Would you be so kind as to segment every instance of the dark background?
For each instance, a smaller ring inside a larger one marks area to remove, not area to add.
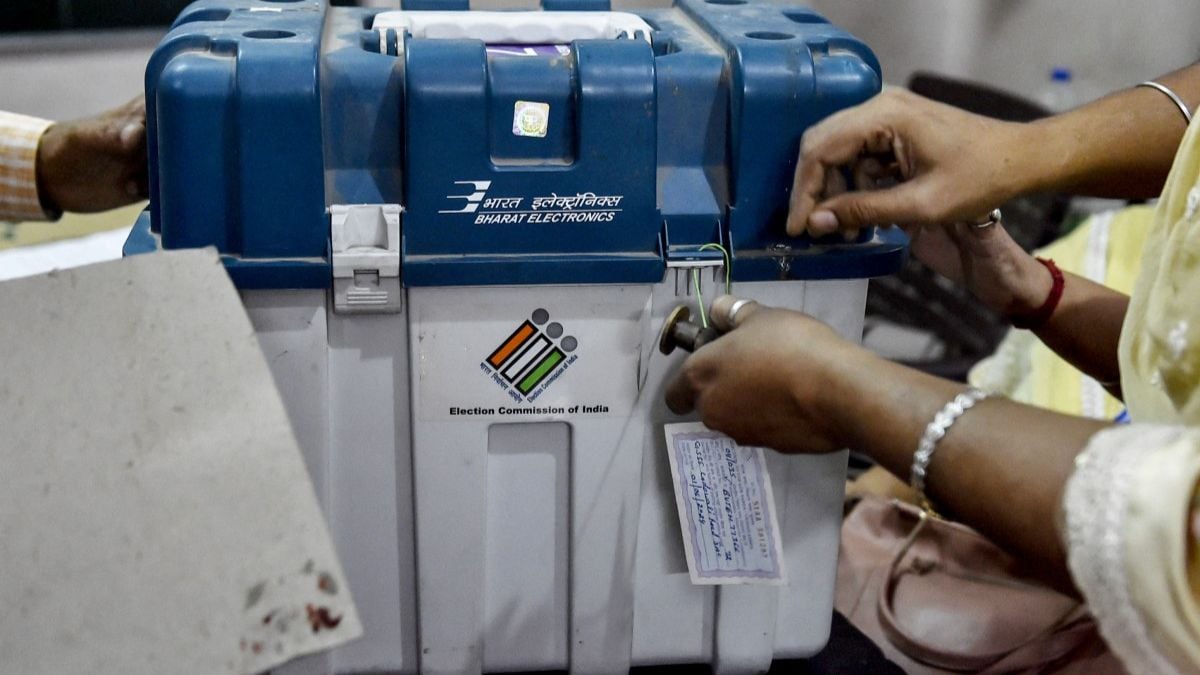
[[[0,0],[0,33],[67,30],[72,29],[108,29],[142,27],[167,26],[192,0]],[[355,0],[333,0],[333,5],[355,5]]]

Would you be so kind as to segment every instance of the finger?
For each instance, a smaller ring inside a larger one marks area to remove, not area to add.
[[[852,172],[854,189],[859,190],[870,190],[875,189],[876,179],[882,172],[881,164],[878,160],[872,157],[866,157],[855,162],[852,166]]]
[[[145,96],[141,94],[118,106],[108,110],[98,117],[109,120],[119,125],[123,123],[141,120],[145,120]]]
[[[145,141],[146,131],[144,120],[128,122],[120,129],[119,136],[119,146],[122,151],[131,153],[137,150],[144,145]]]
[[[850,190],[841,167],[827,167],[826,171],[824,197],[827,199],[833,196],[844,194]],[[838,224],[835,219],[825,218],[819,218],[815,219],[810,217],[807,224],[806,230],[811,237],[821,237],[837,232]]]
[[[844,173],[840,167],[826,167],[825,187],[824,194],[826,198],[842,194],[850,190],[850,187],[847,181]]]
[[[668,408],[675,414],[682,415],[694,411],[697,392],[692,386],[687,375],[689,365],[685,362],[684,368],[668,383],[665,394],[665,401]]]
[[[121,129],[120,136],[121,147],[129,152],[144,147],[147,123],[146,116],[145,99],[144,95],[139,95],[124,105],[122,110],[124,123]]]
[[[126,103],[124,107],[130,117],[144,120],[146,115],[146,105],[144,92],[136,96]]]
[[[906,228],[910,233],[910,252],[912,256],[940,275],[957,284],[962,284],[963,278],[961,248],[952,235],[952,227],[941,225],[926,225]]]
[[[924,197],[924,191],[919,182],[906,182],[886,189],[871,191],[855,191],[836,196],[821,202],[812,213],[809,223],[818,222],[822,228],[832,221],[834,226],[831,230],[854,230],[873,225],[889,225],[897,222],[920,223],[929,222],[933,211]]]
[[[73,132],[79,140],[104,152],[119,154],[130,154],[141,151],[145,144],[146,118],[144,96],[139,96],[122,105],[93,118],[84,119],[71,123]]]
[[[803,152],[794,177],[787,227],[788,235],[796,236],[815,228],[811,233],[815,236],[822,234],[822,228],[827,224],[819,221],[814,224],[810,217],[820,199],[845,190],[845,184],[838,167],[849,163],[857,157],[861,145],[838,144],[828,149],[822,154]]]
[[[898,166],[893,159],[879,156],[867,156],[854,163],[852,170],[854,181],[854,190],[872,190],[888,186],[900,178]]]
[[[807,232],[809,216],[820,198],[826,194],[830,187],[826,182],[831,176],[830,169],[850,162],[859,155],[862,148],[862,140],[852,135],[837,133],[844,126],[842,115],[849,111],[837,114],[806,132],[803,138],[793,182],[787,226],[787,232],[794,237]]]
[[[877,98],[861,106],[840,112],[808,130],[804,135],[793,183],[787,230],[789,234],[795,236],[807,231],[812,221],[810,216],[827,192],[827,168],[848,165],[864,153],[877,154],[891,151],[895,135],[887,121],[893,107],[888,101]],[[818,225],[822,225],[822,218],[817,218]]]
[[[1010,237],[1005,228],[1002,222],[996,224],[983,227],[976,226],[972,223],[958,223],[955,228],[958,236],[957,240],[961,242],[969,240],[976,242],[988,242],[999,241]],[[981,218],[974,222],[978,222],[985,219]]]
[[[715,299],[711,304],[709,316],[715,326],[724,333],[730,331],[741,325],[752,315],[762,308],[756,301],[743,299],[730,295],[722,295]]]

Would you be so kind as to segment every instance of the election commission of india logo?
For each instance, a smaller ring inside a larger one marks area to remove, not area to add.
[[[482,364],[484,370],[491,374],[493,380],[516,400],[533,401],[579,358],[575,352],[579,343],[574,335],[565,335],[562,324],[552,321],[547,310],[540,308],[535,310],[505,339],[489,354]]]

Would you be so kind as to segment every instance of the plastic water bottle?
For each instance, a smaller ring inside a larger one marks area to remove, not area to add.
[[[1039,97],[1039,102],[1054,114],[1072,110],[1086,102],[1079,94],[1079,90],[1074,82],[1072,73],[1067,67],[1054,67],[1050,72],[1050,78]],[[1090,217],[1106,211],[1118,209],[1125,205],[1125,201],[1100,198],[1076,196],[1072,198],[1059,230],[1060,237],[1066,235]]]
[[[1072,72],[1068,68],[1059,66],[1053,68],[1050,72],[1050,79],[1039,97],[1039,101],[1050,111],[1055,113],[1062,112],[1075,108],[1080,104],[1073,82]]]

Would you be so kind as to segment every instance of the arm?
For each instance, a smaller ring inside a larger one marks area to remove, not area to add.
[[[1146,87],[1138,87],[1117,92],[1076,110],[1027,125],[1024,144],[1025,164],[1031,168],[1016,185],[1018,193],[1051,191],[1119,198],[1151,198],[1159,196],[1186,127],[1185,121],[1177,107],[1161,92]],[[1175,91],[1191,111],[1195,111],[1200,103],[1200,63],[1160,77],[1157,81]]]
[[[967,224],[910,228],[912,253],[932,269],[970,290],[984,304],[1003,316],[1014,317],[1032,315],[1049,295],[1053,283],[1050,271],[1012,240],[1001,226],[979,229]],[[1035,331],[1039,338],[1068,362],[1105,385],[1115,396],[1120,397],[1117,346],[1128,302],[1127,296],[1077,275],[1064,273],[1063,293],[1056,309],[1049,319]]]
[[[1132,198],[1157,197],[1186,127],[1177,107],[1160,92],[1143,87],[1119,92],[1065,114],[1028,124],[1002,122],[965,112],[900,90],[888,91],[858,107],[837,113],[804,133],[795,177],[788,221],[788,233],[823,235],[839,230],[853,231],[870,224],[928,225],[974,220],[1002,202],[1033,191],[1060,191]],[[1193,110],[1200,101],[1200,67],[1198,63],[1159,79],[1176,91]],[[860,187],[847,193],[837,168],[853,168]],[[887,189],[873,189],[883,179],[889,181]]]
[[[1063,296],[1057,308],[1046,323],[1034,331],[1038,338],[1070,364],[1100,383],[1116,398],[1123,399],[1117,355],[1120,336],[1129,300],[1128,296],[1075,274],[1065,273]],[[1048,271],[1043,268],[1036,273],[1044,278],[1048,276]]]
[[[829,328],[805,315],[749,305],[737,312],[737,329],[695,352],[668,388],[667,403],[675,413],[698,408],[706,425],[727,433],[742,443],[774,448],[783,452],[823,452],[850,446],[867,454],[896,475],[907,479],[914,451],[927,423],[964,387],[889,362],[837,337]],[[1034,563],[1044,575],[1069,588],[1064,549],[1058,537],[1054,518],[1075,457],[1104,423],[1052,413],[1002,399],[986,400],[961,418],[939,445],[927,478],[930,496],[943,512],[971,525]],[[727,322],[730,299],[727,295],[713,304],[713,321]]]
[[[1066,551],[1055,523],[1065,484],[1073,469],[1075,457],[1107,423],[1055,413],[999,398],[985,400],[958,420],[938,445],[926,478],[928,496],[945,516],[968,523],[1022,559],[1033,562],[1032,569],[1062,589],[1072,588],[1066,562]],[[841,368],[827,405],[840,408],[839,417],[856,416],[858,423],[844,423],[844,444],[868,454],[890,472],[908,480],[915,449],[926,426],[948,401],[965,388],[960,384],[936,378],[873,356],[864,359],[865,349],[854,357],[863,363]]]
[[[1029,314],[1042,304],[1051,290],[1051,274],[998,228],[980,230],[958,223],[975,220],[999,203],[1028,192],[1042,190],[1077,191],[1108,195],[1145,196],[1160,190],[1185,127],[1180,111],[1159,91],[1137,87],[1115,94],[1074,111],[1031,124],[1005,123],[977,116],[903,92],[888,92],[859,107],[831,117],[806,133],[795,178],[788,232],[824,235],[839,229],[852,232],[869,223],[901,223],[912,237],[914,255],[932,269],[965,286],[994,311],[1012,317]],[[1125,296],[1068,273],[1061,302],[1051,319],[1036,330],[1039,337],[1061,356],[1120,396],[1116,348],[1128,300]],[[1200,99],[1200,64],[1160,78],[1190,104]],[[847,192],[839,169],[852,168],[860,190]]]
[[[36,220],[45,218],[45,213],[38,194],[35,163],[39,140],[51,123],[46,120],[8,113],[0,112],[0,220]]]
[[[147,170],[144,99],[139,97],[125,105],[98,116],[73,122],[58,123],[0,112],[0,220],[37,220],[57,217],[62,211],[93,212],[111,209],[145,198],[147,191]]]
[[[1200,475],[1200,430],[1193,427],[1142,425],[1114,426],[1028,407],[1003,399],[988,399],[959,418],[938,445],[928,468],[926,488],[941,512],[980,530],[1050,581],[1085,598],[1111,646],[1131,672],[1170,671],[1165,661],[1181,672],[1193,672],[1200,661],[1200,551],[1196,544],[1200,523],[1197,486]],[[830,328],[800,313],[744,305],[731,325],[732,297],[723,296],[713,303],[712,321],[730,332],[693,353],[667,389],[667,405],[678,414],[698,408],[705,424],[745,443],[792,453],[826,452],[844,445],[861,449],[897,475],[908,477],[916,445],[927,424],[963,387],[893,364],[837,337]]]

